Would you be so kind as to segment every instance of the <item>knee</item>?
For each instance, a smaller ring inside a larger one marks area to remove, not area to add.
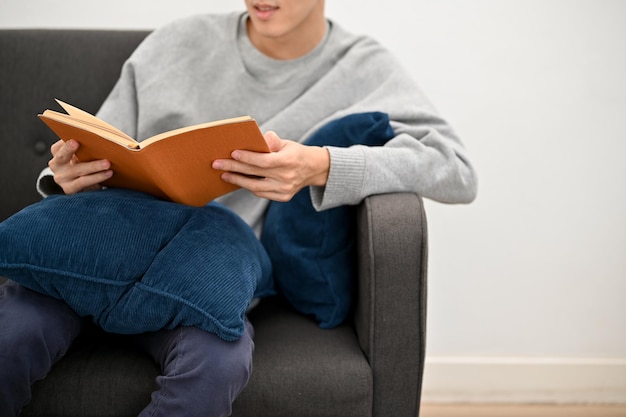
[[[254,343],[251,336],[247,333],[235,342],[226,342],[200,329],[194,329],[195,336],[189,340],[186,348],[188,359],[197,369],[196,375],[201,379],[231,387],[236,396],[247,383],[252,371],[252,363],[254,348]],[[203,385],[207,386],[207,381]]]
[[[179,328],[179,334],[173,346],[169,346],[167,357],[163,365],[163,375],[157,378],[160,389],[153,397],[153,401],[146,411],[146,415],[169,415],[168,411],[184,407],[188,416],[225,416],[230,415],[233,402],[245,387],[251,375],[254,344],[251,337],[247,334],[235,342],[226,342],[212,334],[196,328]],[[154,413],[153,408],[162,413]]]
[[[23,361],[34,361],[41,362],[44,368],[48,367],[66,351],[75,337],[80,331],[82,321],[62,302],[54,299],[37,294],[18,286],[5,286],[0,297],[0,348],[4,360],[13,362],[12,367]]]

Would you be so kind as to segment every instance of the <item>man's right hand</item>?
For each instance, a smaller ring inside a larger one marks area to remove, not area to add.
[[[54,174],[54,180],[63,190],[65,194],[72,194],[84,191],[102,189],[101,183],[110,178],[113,174],[111,167],[111,163],[107,160],[99,160],[87,162],[79,162],[75,155],[76,150],[80,147],[78,142],[74,140],[70,140],[66,142],[60,140],[51,146],[52,159],[49,161],[48,165]]]

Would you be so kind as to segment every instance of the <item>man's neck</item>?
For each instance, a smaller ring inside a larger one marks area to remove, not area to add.
[[[315,47],[321,43],[325,35],[326,26],[324,26],[324,31],[314,37],[309,38],[304,42],[294,42],[289,39],[254,39],[251,35],[250,39],[251,43],[261,52],[265,55],[272,58],[282,60],[296,59],[303,56],[312,51]]]
[[[247,22],[247,30],[248,36],[252,44],[261,52],[265,55],[275,59],[285,60],[298,58],[303,56],[310,52],[323,41],[327,30],[327,23],[322,9],[319,15],[293,30],[287,33],[277,36],[269,36],[261,33],[255,29],[249,18]]]

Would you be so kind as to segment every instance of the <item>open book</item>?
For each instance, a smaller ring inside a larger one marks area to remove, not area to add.
[[[73,139],[81,144],[75,155],[79,161],[106,159],[110,161],[113,176],[103,185],[137,190],[179,203],[195,206],[201,206],[222,195],[235,190],[237,186],[224,182],[220,176],[221,172],[211,168],[213,160],[231,158],[232,151],[239,149],[260,152],[270,152],[255,119],[246,116],[200,124],[165,132],[139,142],[99,118],[66,103],[56,100],[68,114],[47,110],[37,116],[60,138],[65,141]]]

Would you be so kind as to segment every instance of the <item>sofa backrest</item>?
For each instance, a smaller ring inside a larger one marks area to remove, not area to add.
[[[60,109],[54,100],[58,98],[93,113],[97,111],[119,76],[122,64],[146,35],[147,31],[41,29],[0,29],[0,221],[40,198],[35,188],[36,179],[50,158],[49,146],[58,139],[37,117],[46,108]]]

